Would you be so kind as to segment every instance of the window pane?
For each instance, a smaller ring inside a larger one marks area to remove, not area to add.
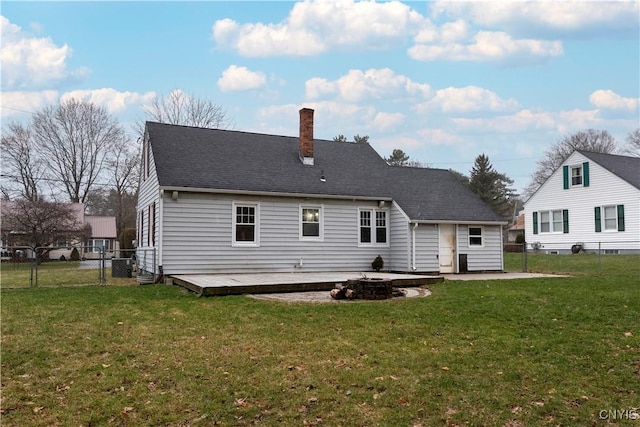
[[[482,234],[482,229],[478,227],[471,227],[473,228],[469,228],[469,234],[473,236],[481,236]]]
[[[371,225],[371,212],[369,211],[361,211],[360,214],[360,225],[366,227],[370,227]]]
[[[319,223],[303,223],[302,228],[302,230],[303,236],[318,237],[319,237],[319,229],[320,231]]]
[[[549,212],[545,211],[540,213],[540,224],[541,232],[548,232],[550,231],[550,227]]]
[[[556,232],[562,231],[562,212],[560,211],[553,211],[552,215],[553,217],[553,231]]]
[[[360,241],[363,243],[370,243],[371,241],[371,228],[369,227],[361,227],[360,232]]]
[[[376,230],[376,242],[379,243],[386,243],[386,237],[387,231],[386,227],[377,227]]]
[[[482,246],[482,238],[480,237],[470,237],[470,238],[469,242],[471,246]]]
[[[573,168],[572,169],[572,185],[582,185],[582,167],[575,167]]]
[[[243,242],[254,242],[254,225],[236,225],[236,241]]]
[[[386,212],[382,211],[384,212],[376,212],[376,226],[379,227],[385,227],[386,225]]]
[[[604,209],[605,230],[617,230],[617,211],[616,206],[605,206]]]

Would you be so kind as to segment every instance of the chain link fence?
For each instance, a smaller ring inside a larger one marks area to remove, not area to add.
[[[0,287],[4,289],[13,288],[57,287],[68,286],[131,285],[142,283],[154,283],[157,278],[153,273],[155,269],[155,248],[122,250],[107,254],[104,247],[92,246],[58,247],[40,247],[14,246],[1,249]],[[138,260],[143,261],[141,270]]]
[[[505,245],[505,252],[513,254],[507,258],[519,260],[516,267],[525,273],[546,268],[553,270],[562,271],[562,264],[570,262],[579,266],[586,273],[594,273],[601,274],[611,268],[619,268],[619,266],[628,264],[631,270],[640,272],[640,241],[630,241],[607,242],[595,241],[577,242],[571,245],[564,243],[538,241],[519,243],[509,243]],[[516,268],[512,263],[511,268]]]

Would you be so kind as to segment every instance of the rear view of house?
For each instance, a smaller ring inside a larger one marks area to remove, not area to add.
[[[314,139],[313,110],[303,108],[300,112],[300,136],[292,137],[180,126],[147,122],[143,149],[143,165],[138,204],[138,259],[143,269],[156,275],[266,272],[370,271],[372,261],[379,255],[383,258],[385,270],[403,272],[499,271],[503,269],[501,227],[506,223],[447,170],[398,167],[389,166],[370,145]]]
[[[605,253],[640,253],[640,158],[599,153],[577,150],[562,164],[525,204],[525,226],[526,240],[534,249],[550,253],[569,253],[573,251],[601,251]]]

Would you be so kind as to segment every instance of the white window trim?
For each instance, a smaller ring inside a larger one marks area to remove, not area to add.
[[[250,202],[234,201],[232,204],[232,238],[231,242],[233,247],[260,247],[260,202]],[[255,208],[254,241],[250,242],[236,242],[236,225],[237,207],[245,207],[243,206],[251,207]]]
[[[544,210],[538,211],[538,234],[563,234],[563,226],[562,209],[556,209],[552,210]],[[549,223],[550,231],[542,231],[542,213],[549,213]],[[560,230],[555,230],[554,226],[553,215],[554,212],[560,212],[561,217],[560,226]]]
[[[299,222],[299,241],[315,241],[319,242],[324,241],[324,205],[304,205],[300,204],[299,207],[299,212],[298,216]],[[303,219],[302,215],[303,213],[303,209],[318,209],[319,213],[319,236],[303,236]]]
[[[608,233],[618,233],[618,205],[602,205],[601,208],[601,216],[600,220],[601,224],[601,232]],[[615,224],[614,228],[610,229],[606,229],[606,208],[613,208],[614,212],[614,216]]]
[[[575,165],[570,165],[569,168],[569,186],[572,187],[583,187],[584,185],[584,168],[582,164],[577,164]],[[580,169],[581,184],[573,184],[573,170],[576,169]]]
[[[385,208],[384,209],[372,208],[358,208],[357,219],[357,226],[358,224],[357,235],[358,247],[389,247],[390,233],[390,218],[389,209]],[[361,211],[371,211],[371,242],[361,242]],[[385,212],[386,226],[386,242],[382,243],[378,243],[376,237],[377,236],[376,229],[376,212]]]
[[[485,231],[484,226],[474,225],[469,225],[467,230],[468,240],[468,244],[469,248],[484,248],[485,244]],[[480,233],[481,233],[479,236],[475,235],[472,236],[470,232],[471,228],[476,228],[480,229]],[[476,237],[474,238],[480,237],[481,241],[481,245],[473,244],[471,243],[471,239],[472,237]]]

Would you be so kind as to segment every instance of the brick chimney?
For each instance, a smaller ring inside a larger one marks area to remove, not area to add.
[[[314,165],[314,138],[313,134],[314,126],[314,109],[303,108],[299,111],[300,115],[299,146],[299,156],[304,165]]]

